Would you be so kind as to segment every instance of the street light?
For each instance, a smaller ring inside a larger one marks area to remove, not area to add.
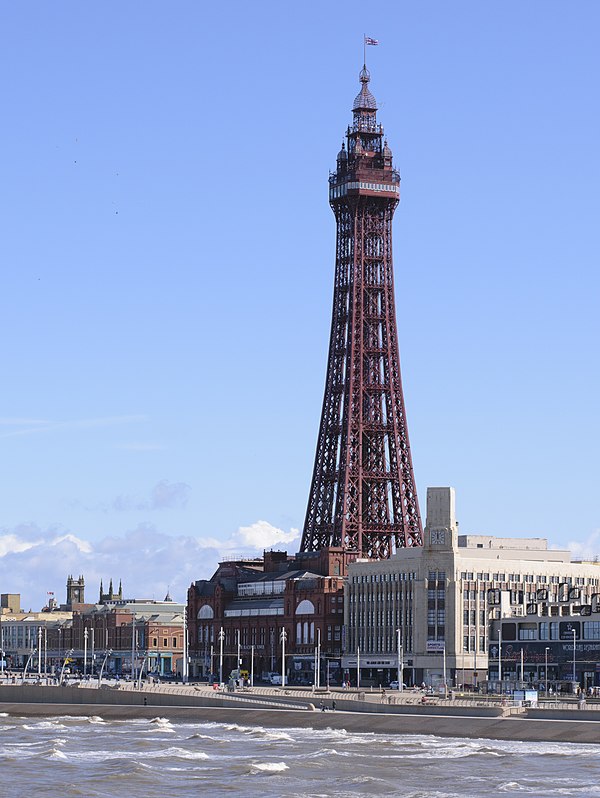
[[[188,605],[186,604],[184,608],[183,619],[183,646],[182,681],[184,684],[188,682],[189,674],[189,664],[188,641],[188,630],[187,617]]]
[[[573,637],[573,689],[575,692],[576,672],[576,629],[574,628],[572,629]]]
[[[503,695],[502,682],[502,664],[501,655],[502,637],[502,633],[501,622],[499,626],[498,637],[499,642],[498,645],[498,675],[500,687],[500,694]]]
[[[548,696],[548,657],[549,647],[545,647],[545,693],[546,699]]]
[[[321,629],[317,627],[317,659],[316,666],[317,664],[316,677],[316,684],[319,689],[321,687],[320,680],[320,672],[321,650]]]
[[[239,674],[241,662],[241,652],[240,633],[240,629],[237,629],[236,633],[237,641],[237,656],[236,669]]]
[[[287,633],[284,627],[280,635],[280,640],[282,644],[282,687],[285,687],[285,645],[287,637]]]
[[[446,643],[444,640],[443,647],[443,670],[444,692],[444,697],[447,698],[447,679],[446,656]]]
[[[397,639],[397,668],[398,690],[401,691],[403,690],[403,652],[401,642],[401,636],[402,632],[401,628],[396,629]]]
[[[89,634],[87,626],[84,630],[84,678],[87,677],[87,654],[88,638]]]
[[[219,684],[221,685],[223,682],[223,646],[225,635],[223,627],[221,627],[218,636],[219,641],[220,645],[220,650],[219,673]]]

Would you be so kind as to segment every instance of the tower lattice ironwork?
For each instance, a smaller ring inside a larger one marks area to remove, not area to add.
[[[392,163],[392,154],[376,116],[377,104],[369,89],[370,75],[365,65],[360,73],[361,89],[353,104],[353,120],[337,158],[337,170],[329,178],[329,200],[337,222],[335,286],[326,383],[314,468],[301,547],[304,552],[329,547],[339,547],[358,556],[379,559],[388,558],[396,548],[422,545],[423,535],[409,442],[401,378],[394,299],[392,251],[392,218],[399,201],[400,177]]]

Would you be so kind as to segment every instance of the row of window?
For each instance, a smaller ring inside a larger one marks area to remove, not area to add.
[[[565,633],[565,624],[568,622],[551,621],[545,622],[525,624],[519,624],[518,629],[518,640],[558,640],[563,639],[571,633],[570,628],[573,625],[569,623],[569,629]],[[583,639],[588,640],[600,640],[600,621],[585,621],[583,624]],[[503,627],[503,638],[507,640],[511,639],[515,639],[514,624],[505,624]],[[577,626],[577,636],[579,636]]]
[[[589,577],[566,577],[526,574],[508,574],[499,572],[491,574],[492,580],[496,582],[529,583],[537,583],[544,584],[548,583],[557,585],[562,583],[570,585],[574,584],[580,586],[598,586],[600,582],[599,578]],[[490,573],[482,572],[470,572],[464,571],[460,573],[461,580],[471,581],[476,578],[479,581],[490,581]]]
[[[399,193],[399,186],[392,184],[383,184],[352,181],[330,188],[329,195],[331,199],[345,196],[349,190],[356,189],[362,189],[377,192],[382,192]]]
[[[403,572],[399,573],[392,573],[374,574],[353,576],[351,579],[351,584],[361,584],[386,582],[397,582],[414,581],[417,577],[416,572],[410,572],[406,573]]]
[[[159,645],[159,637],[152,637],[152,647],[156,649]],[[162,638],[162,648],[168,648],[169,642],[168,638]],[[177,638],[173,636],[172,641],[172,648],[177,648]],[[182,642],[180,646],[182,646]]]

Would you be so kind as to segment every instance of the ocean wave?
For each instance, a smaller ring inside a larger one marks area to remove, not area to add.
[[[172,746],[167,748],[147,751],[131,750],[122,750],[120,751],[102,750],[73,752],[68,755],[76,760],[99,763],[111,760],[141,760],[174,759],[204,761],[212,758],[208,754],[202,751],[192,751],[179,747]]]
[[[251,772],[272,774],[281,773],[289,769],[289,766],[283,762],[266,762],[264,763],[253,763],[251,767]]]
[[[51,749],[43,754],[44,758],[62,760],[66,760],[69,758],[60,750],[61,749],[57,747]]]
[[[28,730],[60,729],[64,729],[68,728],[65,725],[55,721],[42,721],[31,725],[23,724],[22,728]]]

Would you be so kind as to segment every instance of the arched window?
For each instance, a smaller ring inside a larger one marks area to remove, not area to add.
[[[302,641],[302,624],[301,622],[297,622],[296,631],[296,645],[300,645]]]
[[[214,612],[211,606],[206,604],[199,609],[197,616],[198,619],[214,619]]]
[[[296,609],[296,615],[307,615],[315,613],[315,608],[313,603],[306,599],[299,603]]]

